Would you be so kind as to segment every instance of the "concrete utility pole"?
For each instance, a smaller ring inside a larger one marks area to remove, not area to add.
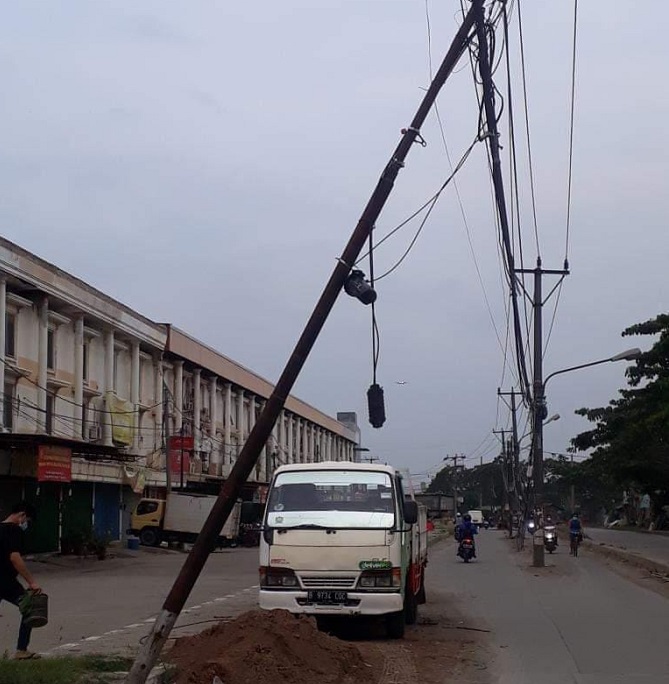
[[[511,449],[509,450],[510,464],[512,474],[510,480],[512,483],[511,491],[513,494],[513,504],[516,509],[518,508],[519,498],[521,491],[519,476],[519,453],[520,455],[519,445],[517,419],[517,411],[516,398],[517,394],[513,388],[510,392],[503,392],[498,388],[498,396],[510,396],[510,406],[512,421]]]
[[[547,416],[547,411],[543,373],[543,331],[542,320],[543,306],[550,298],[563,278],[569,274],[569,267],[566,259],[562,270],[555,270],[543,269],[541,258],[537,257],[536,269],[515,269],[516,274],[534,274],[534,290],[531,299],[533,310],[533,399],[532,406],[533,414],[532,447],[533,487],[533,495],[532,499],[534,507],[542,506],[544,474],[543,461],[543,422]],[[544,275],[559,275],[561,279],[544,300],[542,292],[542,279]]]
[[[291,391],[324,325],[393,189],[395,181],[413,144],[422,141],[420,131],[442,87],[469,46],[472,31],[476,19],[483,15],[483,0],[475,0],[458,30],[442,63],[409,125],[403,129],[400,140],[387,163],[367,204],[327,283],[254,427],[251,431],[198,537],[147,636],[144,640],[125,684],[144,684],[163,647],[215,544],[216,539],[232,510],[242,486],[252,472]]]
[[[453,456],[445,456],[444,461],[452,460],[454,469],[453,474],[454,505],[454,515],[457,515],[458,509],[458,499],[457,472],[458,466],[457,461],[461,459],[463,462],[466,458],[464,454],[456,454]]]
[[[539,508],[543,509],[544,464],[543,459],[543,423],[547,416],[547,411],[543,373],[543,333],[542,320],[543,306],[550,298],[563,278],[569,274],[567,259],[562,270],[555,270],[543,269],[541,258],[537,257],[536,269],[515,269],[516,274],[534,274],[534,289],[532,297],[534,338],[533,345],[533,398],[532,405],[533,417],[532,446],[531,453],[533,489],[531,500],[533,509]],[[544,275],[560,275],[560,280],[544,300],[542,292],[542,279]],[[544,567],[544,545],[534,544],[534,565],[538,567]]]

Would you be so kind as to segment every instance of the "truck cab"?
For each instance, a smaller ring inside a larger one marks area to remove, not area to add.
[[[401,473],[390,466],[339,462],[323,462],[314,464],[293,464],[278,468],[271,483],[264,519],[260,550],[260,607],[321,616],[331,615],[350,616],[374,615],[384,618],[389,636],[400,639],[404,633],[404,625],[416,622],[418,604],[425,601],[424,571],[427,560],[426,508],[418,506],[410,493],[406,493]]]

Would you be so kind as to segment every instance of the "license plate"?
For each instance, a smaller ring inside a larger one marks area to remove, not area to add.
[[[348,598],[348,594],[344,591],[328,590],[313,590],[308,592],[308,601],[312,603],[323,604],[342,604],[346,602]]]

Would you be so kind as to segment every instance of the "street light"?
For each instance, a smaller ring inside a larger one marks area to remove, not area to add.
[[[559,370],[549,374],[546,378],[535,383],[535,392],[533,409],[534,413],[534,432],[532,461],[533,467],[534,505],[541,505],[544,473],[543,464],[543,426],[547,411],[546,406],[545,389],[548,382],[554,376],[609,362],[630,361],[638,359],[642,352],[637,348],[632,348],[610,357],[596,361],[578,365]],[[544,567],[543,545],[535,545],[534,552],[534,565],[538,567]]]

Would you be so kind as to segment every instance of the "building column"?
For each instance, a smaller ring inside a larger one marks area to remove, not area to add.
[[[173,363],[174,369],[174,399],[175,415],[174,422],[176,434],[180,434],[183,426],[183,390],[184,386],[183,379],[183,368],[184,364],[182,360],[178,360]]]
[[[75,321],[74,330],[74,402],[79,413],[73,422],[73,439],[84,439],[87,437],[83,433],[83,408],[84,404],[83,391],[84,351],[84,320],[83,316],[79,316]]]
[[[115,352],[114,345],[114,333],[112,329],[107,329],[104,335],[105,357],[104,368],[105,376],[105,409],[103,431],[103,441],[106,446],[113,446],[111,413],[110,398],[113,393],[114,375],[114,356]]]
[[[230,383],[225,383],[224,402],[224,414],[223,418],[224,422],[224,426],[223,465],[226,466],[232,463],[231,429],[232,399],[232,388]]]
[[[44,297],[40,301],[38,307],[38,362],[37,397],[38,413],[36,427],[36,432],[45,432],[46,426],[47,386],[47,358],[48,336],[48,298]]]
[[[250,394],[248,404],[248,433],[250,434],[254,427],[256,422],[256,398],[255,394]],[[255,466],[255,478],[256,482],[261,481],[264,468],[264,458],[266,449],[266,445],[261,451]]]
[[[237,417],[238,441],[238,446],[237,453],[235,456],[235,461],[242,449],[245,439],[244,399],[244,391],[240,388],[237,392]]]
[[[140,401],[140,347],[139,342],[133,341],[131,347],[131,395],[130,399],[134,410],[132,423],[133,429],[133,439],[132,446],[135,451],[139,450],[140,438],[139,430],[140,424],[140,415],[139,411]]]
[[[278,419],[278,442],[277,449],[278,455],[276,461],[275,467],[277,467],[286,461],[286,437],[285,426],[286,416],[285,411],[282,410]]]
[[[201,369],[196,367],[193,371],[192,383],[193,389],[193,431],[195,450],[196,452],[200,451],[201,439],[201,414],[202,404],[201,381]]]
[[[295,463],[302,463],[302,455],[301,451],[302,447],[302,419],[299,417],[296,418],[295,443]]]
[[[301,440],[303,448],[303,462],[308,463],[309,461],[309,456],[308,433],[308,424],[305,419],[302,423],[302,431]]]
[[[279,430],[279,424],[276,422],[272,430],[271,437],[266,447],[266,454],[265,479],[268,483],[270,481],[274,470],[279,464],[274,462],[278,459],[280,452],[278,432]]]
[[[160,357],[154,357],[154,402],[156,405],[153,412],[155,416],[155,433],[157,437],[154,449],[156,449],[160,446],[163,423],[163,371],[162,362]],[[165,448],[169,448],[168,444]]]
[[[318,451],[317,456],[317,462],[321,462],[325,460],[324,453],[324,432],[322,428],[318,428],[317,451]]]
[[[287,440],[287,450],[285,459],[284,459],[286,463],[295,463],[293,448],[293,419],[292,415],[288,414],[286,418]]]
[[[210,413],[210,424],[209,435],[211,439],[211,447],[209,469],[209,475],[220,475],[220,465],[221,455],[218,446],[218,441],[216,432],[217,416],[217,394],[218,388],[217,384],[218,378],[214,376],[210,380],[210,390],[209,395],[210,405],[209,409]]]
[[[6,279],[0,276],[0,431],[3,431],[5,427],[4,422],[4,405],[5,397],[4,393],[5,383],[5,372],[6,356],[5,352],[6,346],[6,315],[7,311],[6,302]]]

